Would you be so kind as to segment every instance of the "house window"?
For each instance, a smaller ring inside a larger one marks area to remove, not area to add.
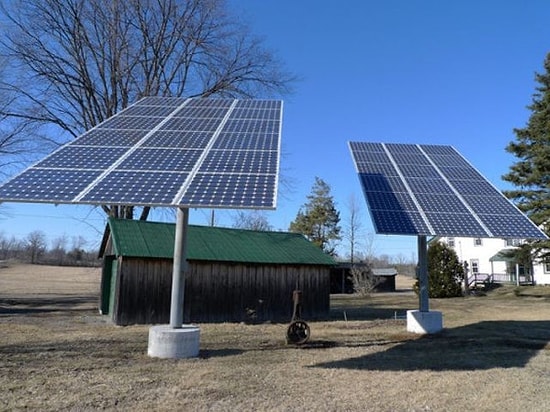
[[[522,244],[522,240],[520,239],[506,239],[506,246],[520,246]]]
[[[482,239],[480,238],[474,238],[474,246],[482,246]]]
[[[454,237],[450,237],[447,239],[447,243],[449,247],[454,248],[455,246],[455,239]]]
[[[479,260],[477,259],[472,259],[470,262],[470,269],[472,274],[475,275],[479,273]]]
[[[544,262],[544,272],[546,273],[550,273],[550,259],[546,259]]]

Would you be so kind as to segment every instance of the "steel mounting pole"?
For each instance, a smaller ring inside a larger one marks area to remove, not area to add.
[[[189,212],[188,208],[178,208],[177,213],[176,231],[175,235],[174,252],[172,280],[171,306],[170,313],[170,327],[174,329],[181,328],[183,324],[184,302],[185,278],[188,266],[187,261],[187,239]]]
[[[429,303],[428,280],[428,273],[427,250],[427,241],[426,236],[418,236],[418,270],[419,292],[419,308],[420,312],[429,312]]]

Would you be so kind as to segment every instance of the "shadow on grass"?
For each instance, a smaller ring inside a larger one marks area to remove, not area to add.
[[[474,324],[445,330],[438,335],[428,335],[398,343],[386,350],[368,354],[358,357],[317,364],[311,367],[388,371],[406,371],[425,370],[440,371],[455,370],[460,371],[523,367],[541,350],[550,348],[550,321],[485,321]]]
[[[208,349],[200,350],[199,355],[200,358],[205,359],[219,357],[223,357],[239,355],[245,352],[244,350],[240,349],[225,348],[223,349]]]
[[[20,315],[31,314],[45,313],[61,311],[70,311],[72,312],[87,311],[98,306],[98,299],[97,295],[81,296],[70,295],[64,296],[55,295],[55,297],[46,297],[42,296],[36,297],[28,297],[4,299],[0,299],[0,316]],[[82,305],[84,307],[77,307]]]

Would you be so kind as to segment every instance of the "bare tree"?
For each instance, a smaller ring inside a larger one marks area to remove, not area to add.
[[[348,212],[348,217],[344,224],[344,237],[349,243],[349,251],[350,261],[353,267],[355,260],[357,248],[360,246],[359,238],[359,233],[361,230],[363,225],[361,217],[361,208],[354,193],[352,193],[348,198],[346,205]]]
[[[253,211],[246,212],[242,211],[238,211],[234,217],[234,221],[233,226],[235,228],[246,229],[260,231],[269,231],[274,229],[270,224],[264,212],[257,210]]]
[[[362,266],[351,267],[350,274],[353,286],[354,292],[358,294],[362,297],[369,297],[371,293],[376,287],[380,282],[379,278],[378,278],[373,274],[371,265],[369,263],[366,267]]]
[[[9,117],[6,113],[14,103],[14,97],[4,90],[0,90],[0,178],[4,177],[11,172],[13,168],[16,168],[26,161],[27,157],[32,153],[40,152],[40,146],[27,138],[31,131],[31,125],[27,122]],[[0,84],[6,77],[6,59],[0,59]]]
[[[399,253],[391,258],[390,264],[394,266],[397,269],[398,273],[412,277],[415,275],[416,261],[413,257],[407,258],[403,253]]]
[[[26,242],[26,246],[27,252],[30,258],[31,263],[33,264],[37,263],[39,259],[46,250],[47,246],[46,236],[44,232],[38,230],[30,233],[27,237]]]
[[[64,234],[52,240],[52,244],[50,254],[55,264],[62,265],[64,261],[67,251],[68,237]]]
[[[285,71],[277,59],[247,27],[230,14],[224,0],[15,0],[3,3],[2,11],[5,30],[0,40],[2,53],[17,70],[11,71],[14,75],[0,84],[2,88],[16,98],[12,104],[0,111],[1,115],[23,120],[28,124],[55,126],[65,135],[76,136],[98,124],[143,96],[163,96],[206,97],[215,95],[229,97],[254,97],[288,93],[295,77]],[[105,205],[104,210],[112,216],[131,217],[134,212],[133,207],[122,208]],[[146,207],[143,218],[149,213]]]
[[[13,259],[17,258],[21,253],[24,248],[21,241],[12,236],[9,238],[6,237],[3,232],[0,232],[0,260],[4,260]]]

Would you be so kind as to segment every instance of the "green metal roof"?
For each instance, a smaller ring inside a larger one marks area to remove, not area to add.
[[[222,261],[231,262],[286,264],[333,265],[336,261],[301,235],[296,233],[257,231],[189,225],[188,230],[188,260]],[[114,251],[117,256],[163,258],[173,258],[174,250],[175,224],[109,218],[108,225],[112,238]],[[105,235],[102,249],[105,244]]]

